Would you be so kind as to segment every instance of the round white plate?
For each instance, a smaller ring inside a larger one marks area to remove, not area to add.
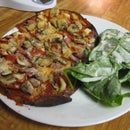
[[[113,119],[118,117],[122,115],[130,110],[130,104],[129,106],[130,100],[130,98],[126,98],[123,100],[123,104],[121,106],[113,108],[104,106],[99,103],[95,102],[88,96],[81,91],[79,90],[72,95],[72,102],[61,105],[56,106],[52,107],[38,107],[30,106],[26,105],[20,106],[15,105],[15,102],[9,99],[2,95],[0,95],[0,99],[8,106],[16,112],[32,120],[42,123],[58,126],[69,127],[76,127],[87,126],[102,123]],[[111,29],[109,28],[117,29],[123,32],[129,31],[116,24],[106,20],[99,18],[96,17],[83,15],[86,18],[95,26],[98,32],[99,33],[100,33],[106,29]],[[7,34],[13,33],[16,30],[12,30]]]

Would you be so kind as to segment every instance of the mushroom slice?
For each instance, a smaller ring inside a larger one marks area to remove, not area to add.
[[[12,73],[13,67],[12,68],[10,64],[12,63],[8,61],[7,61],[3,58],[1,58],[0,61],[0,71],[1,75],[4,75],[2,76],[8,75]]]
[[[66,29],[68,26],[68,22],[66,18],[61,18],[57,20],[58,28],[61,30]]]
[[[28,40],[27,40],[23,42],[23,47],[27,49],[31,47],[31,42]]]
[[[75,24],[71,24],[68,28],[68,30],[67,28],[68,32],[72,33],[72,34],[76,32],[79,32],[82,28],[82,24],[78,21],[76,21]]]
[[[29,80],[34,87],[38,87],[40,85],[40,81],[34,78],[32,78]]]
[[[37,74],[38,73],[37,68],[36,70],[33,66],[32,68],[27,68],[23,71],[26,72],[27,76],[31,77]]]
[[[26,82],[22,84],[21,89],[23,92],[28,92],[26,93],[32,94],[34,89],[32,85],[29,81],[26,81]]]
[[[12,75],[9,75],[5,76],[0,76],[0,82],[6,85],[9,85],[16,82],[16,80]]]
[[[61,84],[60,88],[60,92],[63,92],[66,88],[67,84],[66,86],[66,83],[64,79],[60,77],[60,84]]]
[[[12,73],[12,71],[7,68],[8,69],[4,69],[1,74],[3,76],[4,76],[8,75]]]
[[[25,78],[25,74],[23,73],[24,74],[16,73],[18,74],[14,74],[13,76],[20,81],[23,81]]]
[[[60,11],[58,8],[52,8],[54,9],[50,10],[50,16],[53,17],[54,17],[59,15]]]
[[[31,65],[27,59],[28,58],[26,58],[21,54],[20,54],[16,55],[16,56],[18,64],[24,66],[29,66],[27,67],[31,66]]]
[[[53,34],[51,34],[49,38],[50,42],[62,43],[63,39],[63,36],[61,34],[55,33]]]

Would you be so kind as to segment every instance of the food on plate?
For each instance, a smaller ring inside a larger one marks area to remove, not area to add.
[[[110,106],[118,106],[122,104],[123,97],[130,97],[130,89],[125,92],[123,92],[123,88],[126,87],[130,88],[130,32],[123,33],[115,29],[108,29],[106,30],[100,34],[100,38],[99,43],[89,54],[89,59],[87,64],[82,62],[80,62],[76,65],[66,70],[66,73],[73,76],[73,80],[78,80],[80,83],[82,89],[92,97],[98,101],[99,101],[104,104]]]
[[[37,106],[51,106],[61,104],[68,102],[72,100],[70,96],[72,94],[76,91],[77,88],[73,86],[68,77],[65,75],[64,70],[75,65],[79,61],[86,62],[87,57],[85,52],[85,48],[90,51],[95,45],[95,40],[97,36],[97,32],[93,25],[81,16],[80,14],[66,10],[57,9],[50,9],[37,13],[32,17],[24,21],[16,26],[18,31],[10,35],[3,37],[0,41],[0,92],[10,98],[16,101],[17,104],[27,104]]]

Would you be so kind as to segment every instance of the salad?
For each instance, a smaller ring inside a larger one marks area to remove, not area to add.
[[[122,90],[124,86],[130,88],[130,32],[124,33],[121,32],[115,29],[107,29],[99,35],[98,41],[99,41],[98,45],[91,51],[87,49],[83,52],[88,56],[89,53],[88,63],[79,62],[74,66],[70,68],[65,70],[64,73],[68,76],[72,83],[73,84],[75,84],[88,94],[91,97],[95,100],[98,101],[103,104],[114,107],[115,106],[120,106],[122,103],[124,97],[130,97],[130,91],[125,92],[125,94]]]

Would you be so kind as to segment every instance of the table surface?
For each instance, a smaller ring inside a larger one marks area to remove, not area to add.
[[[92,15],[104,18],[116,23],[120,25],[129,30],[130,30],[130,0],[58,0],[57,3],[57,7],[79,12],[79,13]],[[77,128],[64,128],[52,126],[47,125],[38,123],[25,118],[17,114],[13,111],[11,110],[7,107],[0,101],[0,130],[50,130],[77,130],[126,130],[130,130],[130,112],[129,112],[122,116],[114,120],[104,123],[97,125],[85,127]],[[17,11],[12,9],[4,8],[0,8],[0,36],[1,36],[16,25],[16,23],[17,23],[35,14],[29,12]]]

